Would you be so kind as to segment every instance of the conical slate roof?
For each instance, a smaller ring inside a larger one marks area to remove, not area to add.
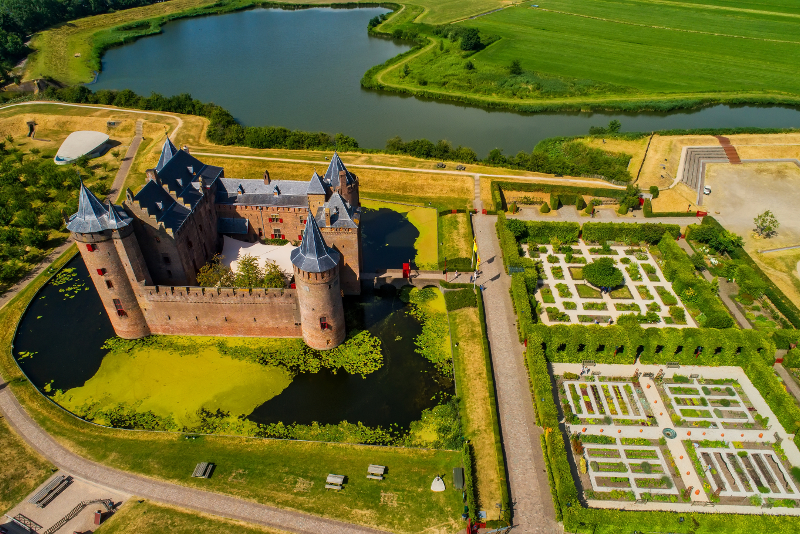
[[[352,175],[347,170],[340,158],[337,152],[334,152],[327,170],[324,176],[325,182],[331,185],[331,187],[335,188],[339,187],[340,183],[339,175],[340,171],[345,171],[346,183],[349,184],[353,183]]]
[[[113,205],[109,202],[107,209],[82,182],[79,194],[79,204],[77,213],[71,216],[66,226],[68,230],[78,233],[92,233],[107,230],[116,230],[128,226],[132,220],[122,208]]]
[[[84,233],[98,232],[104,230],[106,218],[108,213],[106,209],[92,192],[81,182],[79,196],[79,204],[77,213],[72,216],[67,224],[67,229],[73,232]]]
[[[327,194],[327,191],[319,175],[315,171],[312,176],[307,190],[307,194]]]
[[[163,146],[161,154],[158,162],[156,166],[156,171],[160,172],[169,160],[176,154],[178,150],[171,141],[168,136]]]
[[[309,211],[305,231],[301,245],[292,252],[290,258],[292,262],[297,268],[306,272],[320,273],[332,269],[339,263],[341,256],[338,252],[328,247],[325,243],[314,216]]]

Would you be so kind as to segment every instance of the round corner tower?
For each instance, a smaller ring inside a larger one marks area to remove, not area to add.
[[[301,246],[293,251],[291,257],[294,272],[298,303],[300,310],[301,328],[304,341],[313,349],[326,350],[334,348],[342,343],[346,336],[346,330],[340,281],[340,253],[326,246],[313,215],[309,212],[306,228]]]
[[[78,212],[70,218],[67,227],[78,246],[82,257],[114,329],[119,338],[134,339],[150,335],[150,330],[139,304],[131,282],[133,275],[134,263],[139,265],[139,258],[133,257],[139,249],[133,230],[131,218],[120,208],[109,203],[107,209],[82,183],[79,198]]]

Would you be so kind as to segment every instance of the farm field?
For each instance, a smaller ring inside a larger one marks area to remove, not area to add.
[[[397,63],[377,75],[378,82],[398,89],[443,97],[480,100],[514,107],[539,101],[586,102],[611,99],[639,101],[644,108],[648,99],[683,99],[692,97],[797,94],[799,89],[791,64],[800,51],[800,39],[797,35],[798,9],[771,0],[756,4],[683,3],[648,0],[555,0],[534,8],[530,2],[458,23],[463,27],[477,28],[488,46],[476,53],[462,52],[457,44],[444,39],[443,45],[437,46],[438,39],[408,61],[408,72]],[[523,73],[510,76],[509,65],[519,59]],[[464,68],[468,60],[475,66],[471,71]]]

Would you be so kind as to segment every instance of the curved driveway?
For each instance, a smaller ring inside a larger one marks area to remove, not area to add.
[[[65,472],[86,480],[124,493],[210,514],[298,533],[355,534],[376,533],[380,531],[301,513],[283,510],[249,501],[152,479],[107,467],[80,457],[60,445],[35,423],[20,405],[4,381],[0,386],[0,409],[9,423],[30,446]]]

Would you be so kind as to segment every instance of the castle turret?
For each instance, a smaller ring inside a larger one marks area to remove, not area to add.
[[[344,341],[346,333],[342,297],[342,291],[340,287],[340,254],[326,245],[313,214],[309,212],[305,231],[301,245],[291,253],[291,260],[294,266],[294,273],[301,318],[303,338],[310,347],[322,350],[334,348]]]
[[[347,201],[349,205],[355,208],[360,208],[359,186],[358,177],[354,174],[347,170],[337,153],[335,151],[324,176],[325,183],[329,185],[332,190],[339,193]]]
[[[150,331],[136,297],[131,280],[150,283],[149,275],[133,231],[132,219],[121,207],[110,204],[106,207],[81,183],[78,212],[69,219],[67,226],[76,242],[102,302],[117,335],[128,340],[150,335]]]

